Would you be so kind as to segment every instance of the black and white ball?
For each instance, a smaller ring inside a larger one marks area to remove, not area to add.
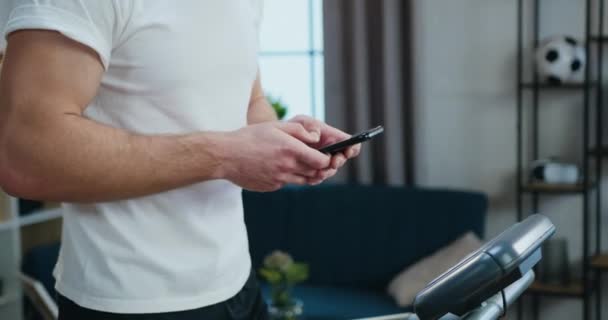
[[[586,59],[585,48],[578,41],[571,37],[567,36],[556,36],[543,41],[536,50],[535,55],[537,73],[541,81],[556,85],[571,82],[582,81],[585,67]]]
[[[540,159],[532,162],[530,172],[531,180],[537,182],[542,182],[550,184],[577,184],[580,180],[580,173],[577,165],[569,163],[562,163],[549,159]]]

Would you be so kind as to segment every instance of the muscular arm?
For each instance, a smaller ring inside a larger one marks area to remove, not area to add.
[[[276,190],[286,183],[306,183],[306,176],[312,176],[314,171],[329,166],[329,158],[306,146],[305,142],[316,142],[301,125],[274,122],[250,126],[229,133],[214,133],[204,132],[187,135],[140,135],[103,125],[83,117],[83,110],[95,96],[103,71],[99,57],[90,49],[68,39],[58,33],[45,31],[21,31],[10,34],[0,81],[0,186],[8,192],[19,197],[41,200],[79,202],[110,201],[148,195],[211,179],[227,179],[243,187],[258,191]]]
[[[7,191],[27,198],[62,201],[97,201],[121,199],[152,194],[203,180],[217,178],[219,163],[211,133],[179,136],[141,136],[94,122],[83,117],[83,110],[95,96],[103,71],[101,63],[93,51],[66,38],[57,33],[44,31],[22,31],[10,35],[0,85],[0,180]]]
[[[261,85],[261,81],[259,71],[258,75],[254,83],[251,96],[249,105],[247,118],[248,120],[248,124],[252,124],[264,122],[269,121],[274,121],[278,120],[276,113],[272,107],[269,103],[264,93],[263,89]]]

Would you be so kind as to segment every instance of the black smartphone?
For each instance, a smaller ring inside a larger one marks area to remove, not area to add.
[[[384,129],[382,126],[379,126],[357,134],[346,140],[333,144],[323,147],[319,149],[320,152],[330,154],[332,155],[341,151],[353,145],[358,144],[362,142],[367,141],[380,134],[383,133]]]

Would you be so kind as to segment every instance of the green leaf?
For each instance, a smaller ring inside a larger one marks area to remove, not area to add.
[[[271,284],[277,284],[281,282],[282,278],[282,277],[281,273],[275,270],[264,268],[259,268],[259,273],[265,280]]]
[[[285,275],[286,281],[290,284],[296,284],[304,281],[308,279],[309,273],[309,269],[308,265],[301,263],[294,263],[285,271]]]
[[[284,118],[286,116],[288,107],[284,104],[282,102],[279,98],[275,98],[271,96],[267,96],[267,98],[277,115],[277,116],[280,120]]]

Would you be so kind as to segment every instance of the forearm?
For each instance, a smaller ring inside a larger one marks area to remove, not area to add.
[[[206,180],[219,178],[221,162],[218,143],[222,134],[216,133],[202,133],[178,136],[147,136],[132,134],[123,130],[109,127],[75,115],[61,115],[62,119],[46,119],[56,124],[41,126],[27,126],[19,125],[20,121],[10,121],[13,125],[6,128],[2,136],[4,140],[0,154],[5,188],[11,188],[19,196],[41,200],[77,202],[111,201],[148,195],[161,192]]]

